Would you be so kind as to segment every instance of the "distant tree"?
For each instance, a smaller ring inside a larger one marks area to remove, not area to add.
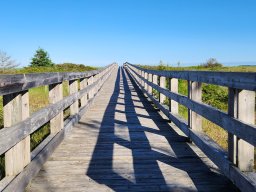
[[[38,48],[40,49],[36,50],[36,52],[33,58],[32,57],[31,65],[29,66],[36,67],[41,67],[41,66],[45,67],[49,67],[54,65],[54,64],[49,57],[48,53],[44,50],[42,48]]]
[[[18,66],[20,65],[16,63],[16,61],[11,59],[11,56],[8,56],[6,52],[0,50],[0,69],[4,70],[5,69],[9,69],[14,68]]]
[[[217,67],[222,67],[224,66],[220,63],[214,58],[211,58],[207,60],[207,62],[200,65],[202,67],[210,68]]]

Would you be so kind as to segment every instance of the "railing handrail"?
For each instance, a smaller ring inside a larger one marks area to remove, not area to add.
[[[103,71],[110,66],[116,64],[111,64],[107,66],[97,70],[93,70],[82,72],[57,72],[41,73],[37,73],[15,74],[1,74],[0,77],[0,95],[5,95],[30,89],[36,87],[53,84],[65,81],[75,80],[77,79],[88,78],[99,73]]]
[[[254,150],[253,146],[256,146],[256,127],[254,123],[255,89],[256,73],[237,73],[234,77],[238,78],[237,75],[242,74],[243,79],[238,86],[236,80],[230,75],[228,75],[232,78],[222,77],[215,78],[213,75],[215,74],[219,75],[220,73],[211,72],[212,76],[199,76],[207,72],[197,72],[197,78],[191,78],[188,71],[184,72],[182,76],[175,75],[176,71],[166,71],[148,70],[125,62],[124,66],[142,90],[159,109],[178,127],[203,151],[240,190],[245,191],[256,191],[256,182],[255,175],[252,171],[254,163],[253,160],[254,154]],[[226,81],[225,86],[229,87],[229,108],[227,113],[210,106],[202,102],[202,82],[219,85],[225,85],[217,81],[217,79]],[[229,137],[228,141],[229,145],[228,153],[209,137],[202,132],[202,117],[220,126],[224,129],[228,131]],[[188,96],[182,95],[178,93],[178,80],[179,78],[188,80]],[[178,104],[181,104],[188,108],[188,120],[187,122],[178,115]],[[164,104],[164,97],[169,98],[169,109]],[[153,95],[153,89],[159,92],[159,100]],[[169,78],[169,88],[166,88],[166,77]],[[248,76],[249,81],[245,78],[244,74],[253,74],[253,76]],[[253,82],[254,85],[245,85],[247,82]],[[231,71],[224,74],[233,74]],[[246,175],[243,171],[250,172]],[[238,141],[238,137],[240,143],[233,143]],[[193,70],[191,73],[196,74]],[[184,74],[188,75],[185,78]],[[207,78],[211,79],[208,82]],[[252,112],[254,114],[247,114]],[[243,85],[246,87],[241,87]]]
[[[186,80],[199,82],[217,85],[233,88],[240,89],[256,91],[256,73],[254,72],[230,72],[208,71],[176,71],[156,70],[146,69],[133,64],[128,63],[124,63],[130,65],[140,70],[154,75],[163,76],[167,78],[174,78]]]
[[[5,154],[6,161],[5,168],[8,169],[8,173],[0,182],[0,191],[23,191],[27,184],[40,169],[43,164],[73,126],[89,108],[93,102],[100,89],[116,66],[115,63],[101,69],[97,70],[79,73],[62,73],[40,74],[30,74],[18,75],[16,79],[14,75],[4,75],[0,76],[0,95],[3,94],[4,114],[4,127],[0,131],[0,155]],[[49,98],[50,104],[34,113],[29,116],[29,89],[42,85],[49,85]],[[32,151],[30,151],[30,135],[48,122],[50,122],[50,135],[43,141]],[[63,88],[62,81],[69,81],[69,95],[63,98]],[[70,117],[64,121],[63,112],[68,106],[70,109]],[[80,82],[80,89],[78,89],[78,82]],[[10,83],[7,79],[12,80]]]

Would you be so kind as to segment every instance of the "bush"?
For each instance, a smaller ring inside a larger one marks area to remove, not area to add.
[[[220,63],[214,58],[210,58],[210,60],[209,58],[207,62],[200,65],[201,67],[210,68],[217,68],[222,67],[224,66]]]

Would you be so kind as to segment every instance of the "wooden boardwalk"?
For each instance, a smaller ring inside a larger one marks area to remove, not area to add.
[[[91,108],[74,127],[71,133],[64,140],[45,164],[37,176],[31,182],[27,187],[26,191],[46,192],[51,191],[90,191],[94,192],[103,191],[236,191],[236,189],[227,178],[222,175],[219,170],[196,146],[191,143],[187,139],[178,128],[168,122],[152,105],[143,94],[125,71],[119,68],[108,80],[104,85],[94,104]]]

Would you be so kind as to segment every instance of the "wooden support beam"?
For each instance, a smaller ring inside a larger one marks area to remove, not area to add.
[[[202,101],[202,83],[198,82],[188,81],[188,98],[195,101],[200,102]],[[198,114],[189,109],[188,110],[188,126],[193,129],[198,131],[202,131],[202,117]]]
[[[78,84],[77,80],[71,80],[73,81],[69,81],[69,93],[70,95],[74,93],[77,93],[78,91]],[[70,107],[70,115],[74,115],[78,113],[79,109],[78,100],[74,102]]]
[[[23,120],[24,120],[29,117],[29,96],[28,91],[22,91],[22,92],[5,95],[3,97],[4,119],[4,127],[9,127],[18,123]],[[5,168],[6,176],[14,176],[21,172],[26,165],[30,162],[30,136],[28,136],[22,140],[10,149],[5,153]]]
[[[159,86],[163,88],[166,88],[166,78],[164,76],[160,76],[159,82]],[[164,102],[166,98],[166,96],[164,94],[160,93],[159,96],[159,101],[160,103],[164,103]]]
[[[255,122],[255,92],[253,91],[240,90],[229,88],[229,103],[228,114],[232,117],[237,118],[242,121],[249,124],[254,124]],[[245,141],[230,133],[229,132],[228,139],[228,152],[230,161],[234,163],[237,167],[238,166],[241,171],[253,171],[254,167],[254,146]]]
[[[55,84],[49,85],[49,100],[50,104],[54,104],[63,99],[63,87],[62,83],[59,83]],[[57,133],[62,129],[63,129],[64,125],[64,119],[63,112],[62,110],[59,114],[52,119],[50,121],[50,130],[52,134],[56,134]]]
[[[86,78],[82,78],[84,79],[80,79],[80,90],[84,89],[87,85],[88,83],[88,79]],[[87,103],[88,98],[88,94],[84,94],[84,96],[82,96],[80,100],[81,102],[81,108],[85,106]]]
[[[169,78],[169,90],[174,93],[178,93],[178,79],[174,78]],[[178,102],[175,101],[169,98],[169,108],[170,112],[177,115],[178,113]]]

